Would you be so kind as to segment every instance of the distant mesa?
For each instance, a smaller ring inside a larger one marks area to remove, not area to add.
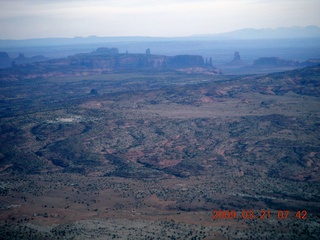
[[[135,70],[133,69],[142,70],[155,69],[159,70],[170,69],[193,68],[203,68],[209,71],[215,69],[212,65],[212,60],[210,57],[210,63],[204,61],[203,57],[198,55],[183,55],[171,56],[159,55],[151,54],[150,48],[146,49],[145,54],[128,54],[128,51],[124,54],[119,53],[118,49],[114,48],[109,49],[105,49],[104,51],[98,49],[94,53],[98,52],[106,54],[104,58],[93,58],[89,55],[83,55],[86,59],[87,64],[89,60],[94,68],[109,68],[113,70]]]
[[[299,66],[300,63],[297,61],[291,60],[287,60],[281,59],[277,57],[263,57],[253,61],[253,67],[292,67]]]
[[[0,52],[0,60],[10,60],[9,55],[5,52]]]
[[[95,49],[97,50],[91,53],[93,55],[118,55],[119,53],[118,49],[116,48],[110,48],[102,47],[97,49]]]
[[[146,49],[145,54],[130,54],[126,51],[125,53],[119,53],[118,48],[98,48],[97,50],[91,53],[87,54],[78,54],[68,57],[71,66],[80,68],[84,67],[90,69],[103,69],[108,71],[127,70],[146,70],[155,69],[159,70],[166,69],[191,68],[194,67],[209,68],[213,69],[212,62],[211,64],[205,63],[203,57],[198,55],[181,55],[173,56],[157,55],[151,54],[150,48]]]
[[[310,59],[306,61],[302,62],[293,60],[288,60],[282,59],[278,57],[261,57],[254,60],[252,64],[247,64],[242,61],[241,57],[239,52],[234,52],[233,60],[220,67],[228,73],[235,73],[239,74],[248,73],[270,73],[268,72],[291,70],[305,67],[314,66],[320,64],[320,59]]]
[[[306,67],[313,66],[320,64],[320,59],[311,59],[304,62],[301,62],[293,60],[288,60],[282,59],[278,57],[262,57],[255,60],[254,60],[253,64],[249,66],[245,66],[244,69],[254,69],[258,70],[279,69],[289,70]]]
[[[167,57],[166,61],[166,65],[170,68],[176,68],[193,67],[203,67],[207,66],[205,65],[203,57],[196,55],[176,55],[178,56],[168,57]]]
[[[48,60],[49,59],[41,55],[34,56],[30,58],[26,57],[25,56],[24,54],[20,53],[19,52],[19,56],[15,58],[10,58],[8,54],[5,52],[0,52],[0,68],[5,68],[13,66],[18,66],[22,64],[26,64],[44,61]]]
[[[26,58],[24,54],[20,53],[18,57],[13,59],[13,60],[17,65],[24,64],[28,64],[38,62],[45,61],[49,59],[41,55],[34,56],[30,58],[27,57]]]
[[[11,65],[11,61],[12,61],[9,57],[9,55],[5,52],[0,52],[0,68],[9,67]]]
[[[302,66],[304,67],[308,66],[312,66],[319,65],[320,63],[320,59],[310,59],[306,61],[301,63]]]
[[[204,60],[202,56],[196,55],[186,55],[168,56],[151,54],[151,49],[146,49],[146,53],[141,53],[129,54],[127,51],[121,54],[117,48],[111,48],[101,47],[90,53],[82,53],[70,56],[66,58],[56,59],[29,64],[28,61],[30,60],[21,53],[18,58],[14,59],[14,67],[25,67],[25,71],[17,76],[17,71],[11,70],[6,72],[6,79],[17,79],[32,78],[48,76],[64,76],[77,74],[78,75],[98,74],[123,71],[144,70],[176,70],[193,74],[197,73],[206,74],[221,74],[221,72],[212,65],[212,60],[210,57],[210,62]]]
[[[48,58],[43,56],[44,55],[38,55],[34,56],[33,55],[30,59],[29,57],[29,61],[32,63],[33,62],[39,62],[48,60]]]

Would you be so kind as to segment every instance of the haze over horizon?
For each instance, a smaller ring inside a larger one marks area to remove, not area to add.
[[[159,2],[154,0],[110,1],[95,0],[91,1],[77,0],[64,1],[34,0],[30,1],[12,0],[2,0],[0,12],[1,23],[0,28],[0,39],[20,39],[62,37],[68,38],[78,36],[85,37],[94,35],[103,37],[120,36],[136,36],[169,37],[189,36],[200,34],[213,34],[229,32],[244,28],[253,28],[257,29],[315,25],[320,27],[320,17],[318,13],[320,2],[316,0],[284,0],[280,2],[273,0],[268,1],[262,0],[216,0],[212,1],[204,0],[166,0]]]

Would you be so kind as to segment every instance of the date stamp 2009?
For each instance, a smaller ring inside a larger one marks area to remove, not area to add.
[[[265,210],[261,209],[260,211],[248,210],[242,210],[241,213],[238,212],[234,210],[213,210],[212,213],[212,218],[213,220],[226,219],[249,219],[247,220],[255,219],[259,219],[263,220],[272,218],[273,217],[279,219],[298,218],[296,219],[306,220],[307,218],[307,211],[305,210],[301,210],[293,212],[291,212],[288,210],[279,210],[276,212],[272,212],[269,210]]]

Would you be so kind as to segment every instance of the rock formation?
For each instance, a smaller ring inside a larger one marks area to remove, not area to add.
[[[302,67],[315,66],[320,64],[320,59],[307,59],[309,60],[300,63],[301,68]]]
[[[288,60],[281,59],[277,57],[263,57],[254,61],[253,66],[254,67],[292,67],[299,66],[300,63],[298,61]]]
[[[167,62],[167,67],[170,68],[179,68],[198,67],[203,67],[207,66],[205,65],[203,57],[196,55],[176,55],[178,56],[169,57],[168,56],[166,60]]]
[[[234,58],[233,61],[241,61],[241,58],[239,52],[235,52],[234,54]]]
[[[0,67],[7,67],[11,66],[11,59],[10,59],[8,54],[5,52],[0,52]]]
[[[102,47],[97,49],[95,49],[97,50],[91,53],[93,55],[118,55],[119,53],[118,49],[116,48],[110,48]]]
[[[44,61],[48,60],[48,59],[41,55],[34,56],[30,58],[26,57],[25,56],[24,54],[20,53],[18,57],[16,58],[11,59],[7,53],[5,52],[0,52],[0,68],[4,68],[12,66],[18,66],[22,64],[25,64],[37,62]]]
[[[242,62],[239,52],[234,52],[234,57],[232,61],[226,64],[228,66],[242,66],[247,65],[243,62]]]
[[[146,49],[146,54],[120,54],[116,48],[100,48],[95,51],[89,54],[80,54],[69,56],[67,62],[64,64],[68,64],[73,67],[85,67],[89,69],[103,69],[120,70],[143,69],[175,69],[179,68],[202,67],[209,67],[205,64],[202,56],[194,55],[179,55],[175,56],[153,55],[150,53],[150,49]],[[57,60],[56,63],[60,62],[61,65],[61,60]],[[55,64],[53,61],[51,64]]]
[[[169,56],[148,54],[149,52],[147,49],[146,54],[139,54],[119,53],[118,48],[98,48],[97,50],[90,53],[72,55],[66,58],[57,59],[25,65],[21,64],[15,64],[15,69],[20,68],[25,68],[24,75],[14,76],[15,79],[32,77],[32,78],[46,76],[61,76],[77,74],[77,75],[86,74],[93,74],[135,70],[176,70],[195,73],[221,74],[216,68],[212,66],[212,59],[210,59],[210,64],[206,64],[202,56],[196,55],[185,55]],[[17,72],[12,69],[12,72]]]

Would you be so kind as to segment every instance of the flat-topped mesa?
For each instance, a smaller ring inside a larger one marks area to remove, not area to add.
[[[119,53],[118,49],[116,48],[112,48],[100,47],[102,48],[97,48],[96,51],[94,51],[90,54],[95,55],[118,55]]]
[[[108,69],[113,70],[156,69],[174,69],[198,67],[206,68],[210,65],[205,64],[202,56],[196,55],[181,55],[173,56],[157,55],[151,54],[150,49],[147,49],[145,54],[128,54],[127,52],[122,54],[119,53],[118,49],[114,48],[98,48],[97,50],[89,54],[79,54],[68,57],[70,61],[70,65],[74,67],[85,67],[89,69]]]
[[[11,64],[11,60],[9,56],[6,52],[0,52],[0,68],[3,67],[9,67]]]
[[[170,68],[180,68],[197,67],[203,67],[207,66],[205,65],[203,57],[198,55],[176,55],[178,56],[168,57],[167,62],[167,66]]]
[[[134,71],[155,70],[159,71],[166,70],[176,70],[192,74],[196,73],[207,74],[222,74],[219,70],[212,66],[212,60],[210,60],[210,64],[204,62],[203,57],[198,55],[181,55],[173,56],[157,55],[151,54],[149,49],[144,53],[139,54],[119,53],[118,48],[98,48],[97,50],[90,53],[83,53],[70,56],[66,58],[56,59],[40,62],[28,64],[22,64],[16,65],[12,68],[1,73],[3,75],[2,79],[8,79],[12,80],[45,77],[81,75],[96,74],[126,71]],[[22,71],[16,71],[24,69]]]
[[[277,57],[263,57],[254,61],[253,66],[254,67],[287,67],[298,66],[299,64],[299,62],[298,61],[288,60],[281,59]]]

